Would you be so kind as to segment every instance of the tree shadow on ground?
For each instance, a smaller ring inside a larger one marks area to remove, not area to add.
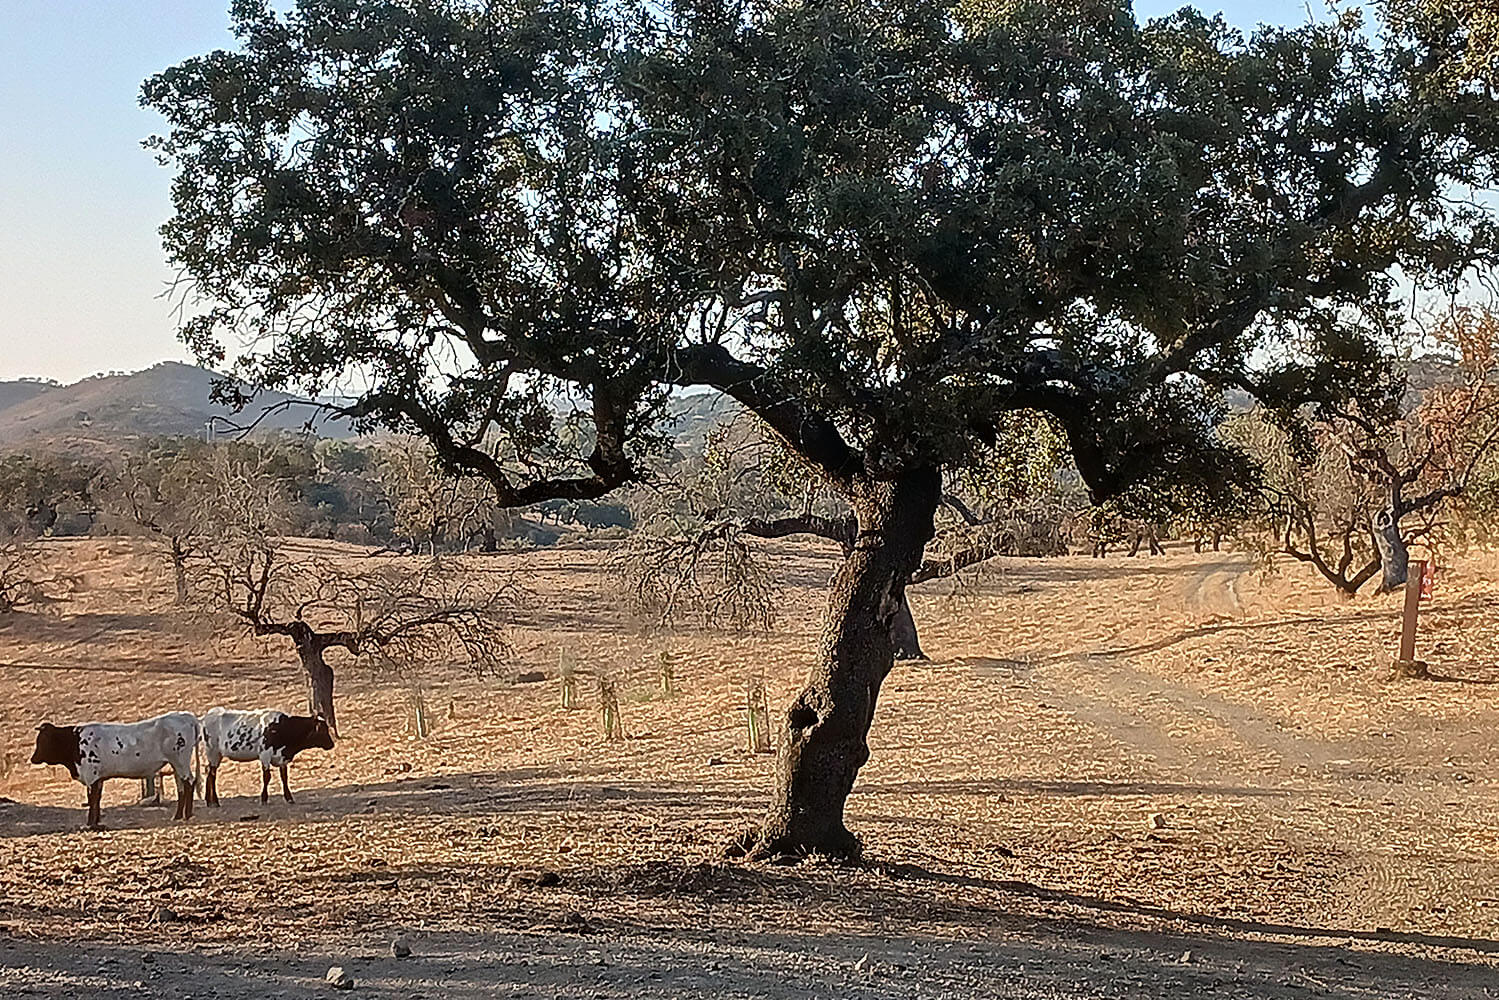
[[[1004,591],[1018,584],[1068,584],[1116,581],[1145,577],[1182,577],[1185,573],[1210,574],[1220,572],[1244,572],[1254,568],[1248,560],[1221,560],[1184,565],[1178,561],[1160,562],[1142,554],[1135,557],[1122,556],[1088,560],[1000,556],[990,561],[988,578],[977,587],[978,592]]]
[[[1023,664],[1031,667],[1041,664],[1074,660],[1081,661],[1102,658],[1115,658],[1159,651],[1193,639],[1229,632],[1255,632],[1294,627],[1368,623],[1400,620],[1400,609],[1360,611],[1334,615],[1303,615],[1256,621],[1223,621],[1188,628],[1163,636],[1130,645],[1093,650],[1060,652],[1036,657],[991,661],[998,665]],[[1481,596],[1437,608],[1442,612],[1485,611],[1491,607],[1491,602]],[[987,663],[979,663],[979,667],[987,667]]]
[[[897,879],[986,890],[1047,902],[1060,903],[1096,913],[1111,913],[1178,923],[1206,930],[1299,938],[1340,939],[1373,942],[1411,944],[1433,948],[1466,950],[1499,955],[1499,940],[1483,938],[1381,929],[1372,930],[1301,925],[1250,918],[1199,914],[1176,910],[1131,899],[1112,899],[1060,889],[1047,888],[1020,880],[1000,880],[934,871],[919,865],[902,863],[886,866],[883,870]]]
[[[629,616],[609,599],[592,603],[554,603],[543,605],[532,602],[522,602],[511,615],[510,623],[515,626],[540,630],[584,633],[617,631]]]
[[[713,788],[691,783],[597,780],[576,772],[564,774],[542,769],[524,769],[490,774],[479,772],[310,790],[299,794],[317,819],[320,812],[335,816],[372,810],[382,815],[430,816],[434,814],[481,815],[486,813],[549,816],[563,814],[628,812],[636,809],[671,810],[705,820],[763,804],[763,795],[729,787]]]
[[[159,803],[137,802],[119,803],[106,801],[102,812],[103,825],[93,832],[85,828],[86,813],[85,792],[81,785],[69,787],[77,793],[78,803],[76,807],[36,805],[0,798],[0,840],[57,834],[78,833],[89,835],[99,832],[117,832],[163,828],[182,821],[173,819],[175,802],[171,779],[168,773],[166,794]],[[128,786],[132,789],[137,787],[136,779],[111,779],[107,787]],[[195,807],[195,817],[200,817],[203,806],[200,800]]]
[[[100,612],[67,610],[65,603],[55,612],[31,612],[23,610],[0,618],[0,632],[35,642],[59,642],[73,645],[124,632],[157,632],[175,629],[182,621],[182,613],[170,611],[146,612]]]
[[[877,860],[868,869],[830,871],[824,866],[766,870],[727,865],[650,864],[599,871],[589,887],[598,897],[693,897],[717,904],[746,907],[769,902],[820,915],[830,924],[857,933],[864,929],[898,936],[918,928],[948,927],[957,934],[1030,935],[1042,940],[1084,941],[1095,947],[1178,957],[1184,952],[1225,966],[1244,961],[1247,954],[1273,952],[1284,966],[1321,967],[1336,981],[1358,968],[1390,995],[1420,995],[1418,984],[1435,982],[1454,987],[1465,979],[1473,986],[1492,982],[1490,968],[1475,969],[1459,961],[1383,953],[1371,949],[1393,944],[1493,955],[1499,953],[1499,940],[1417,932],[1341,928],[1185,912],[1126,898],[1116,899],[1008,880],[937,871],[910,863],[879,864]],[[1290,941],[1265,942],[1260,937],[1286,938]]]
[[[87,811],[83,802],[85,794],[80,785],[78,792],[80,803],[77,808],[31,805],[7,799],[0,799],[0,839],[82,830]]]
[[[0,662],[0,670],[57,673],[73,672],[102,675],[164,675],[189,677],[212,680],[227,680],[246,679],[262,682],[274,680],[283,673],[287,676],[301,676],[294,666],[281,663],[269,663],[263,660],[217,659],[210,662],[206,658],[188,663],[169,663],[158,660],[124,657],[115,657],[106,662],[88,662],[68,661],[52,663],[26,662]]]
[[[500,772],[397,778],[387,782],[355,784],[325,788],[295,788],[296,804],[286,805],[275,793],[266,805],[256,796],[224,796],[222,806],[213,809],[197,802],[191,824],[287,819],[308,823],[335,822],[348,816],[377,815],[382,817],[464,819],[504,818],[519,815],[547,818],[647,811],[676,813],[704,821],[720,820],[763,807],[763,795],[727,788],[706,788],[700,784],[595,780],[583,772],[560,773],[547,769],[526,768]],[[0,806],[0,839],[77,831],[82,827],[82,806],[77,810],[18,803]],[[105,827],[116,830],[156,828],[178,822],[158,807],[107,803],[104,810]]]
[[[395,919],[323,930],[291,951],[253,942],[193,943],[193,932],[138,928],[117,942],[42,941],[0,931],[0,995],[253,998],[329,996],[323,975],[332,964],[346,969],[360,996],[466,1000],[503,995],[615,998],[760,997],[779,1000],[817,995],[866,1000],[914,996],[1005,997],[1020,1000],[1158,1000],[1162,997],[1303,997],[1486,996],[1493,968],[1461,960],[1380,952],[1377,945],[1402,942],[1489,953],[1496,943],[1463,938],[1356,935],[1342,930],[1200,917],[1013,882],[979,879],[906,865],[854,870],[815,865],[791,870],[663,863],[602,869],[568,877],[581,912],[576,920],[555,921],[533,899],[512,907],[504,917],[475,921],[486,929],[449,929],[409,935],[413,955],[399,960],[388,953]],[[621,903],[659,903],[666,912],[687,903],[697,917],[643,918]],[[468,884],[481,885],[495,873],[479,870]],[[864,925],[844,919],[848,912],[869,914]]]
[[[1173,782],[1090,780],[1054,780],[1002,778],[992,779],[880,782],[862,783],[855,786],[853,797],[864,795],[921,795],[1002,796],[1011,794],[1098,797],[1132,796],[1149,797],[1172,796],[1209,796],[1235,798],[1285,798],[1290,794],[1287,790],[1267,787]]]
[[[1484,686],[1499,685],[1499,678],[1493,677],[1482,677],[1461,676],[1454,674],[1437,672],[1428,670],[1424,679],[1440,683],[1450,683],[1477,686]],[[1478,669],[1494,669],[1480,667]]]

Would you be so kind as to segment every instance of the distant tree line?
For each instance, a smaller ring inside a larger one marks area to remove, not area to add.
[[[53,448],[27,448],[0,455],[0,533],[34,538],[112,534],[146,534],[187,556],[190,543],[186,520],[203,498],[207,473],[216,456],[254,456],[265,475],[277,481],[287,497],[286,533],[291,536],[335,540],[404,552],[496,551],[506,543],[549,546],[561,538],[564,525],[587,531],[633,526],[633,515],[624,503],[601,501],[545,502],[520,512],[499,507],[484,484],[447,475],[437,467],[427,446],[399,438],[358,443],[287,434],[211,443],[188,437],[147,440],[112,455],[84,455]]]
[[[350,442],[285,433],[209,444],[191,437],[146,440],[106,457],[35,448],[0,455],[0,538],[12,547],[43,535],[137,534],[159,541],[172,566],[179,604],[187,601],[187,563],[204,545],[199,519],[215,461],[249,458],[285,499],[281,529],[289,536],[335,540],[397,553],[429,554],[554,545],[571,531],[633,540],[616,560],[626,592],[646,614],[666,620],[702,618],[720,624],[767,626],[777,599],[770,569],[745,538],[816,537],[847,548],[855,536],[851,511],[817,468],[802,460],[752,414],[742,411],[717,419],[709,431],[660,451],[644,481],[606,500],[550,498],[520,509],[501,506],[487,480],[452,475],[421,439],[390,436]],[[1289,424],[1249,401],[1222,419],[1216,432],[1256,458],[1265,474],[1242,489],[1170,496],[1158,489],[1130,490],[1102,504],[1092,502],[1056,419],[1034,410],[1006,413],[983,457],[946,477],[932,542],[911,584],[958,576],[995,558],[1157,551],[1162,539],[1187,539],[1198,549],[1233,544],[1307,565],[1346,595],[1375,582],[1382,592],[1400,585],[1411,544],[1443,549],[1492,544],[1499,521],[1499,316],[1468,306],[1429,323],[1420,359],[1394,363],[1404,402],[1390,413],[1363,412],[1354,404]],[[921,655],[913,623],[902,641],[902,655]],[[575,445],[592,447],[585,428]]]

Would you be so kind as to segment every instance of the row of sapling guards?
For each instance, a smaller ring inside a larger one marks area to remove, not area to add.
[[[292,716],[275,709],[237,710],[215,707],[200,718],[188,711],[173,711],[134,723],[98,722],[59,726],[45,721],[38,727],[32,763],[62,766],[87,789],[87,827],[100,828],[102,793],[105,781],[112,778],[150,779],[166,768],[173,770],[177,792],[176,819],[191,819],[198,774],[193,764],[201,745],[206,751],[207,763],[204,795],[207,806],[218,806],[217,775],[223,761],[259,761],[262,771],[261,802],[267,802],[272,767],[279,770],[283,796],[288,803],[293,802],[288,779],[288,766],[298,753],[311,748],[333,749],[333,737],[326,720],[313,716]]]
[[[327,653],[337,647],[400,675],[426,662],[466,662],[476,673],[492,670],[509,654],[504,627],[517,587],[512,576],[492,569],[461,568],[435,557],[413,566],[397,558],[337,561],[309,542],[287,538],[289,502],[285,481],[271,472],[266,454],[250,449],[214,455],[199,520],[198,543],[188,566],[188,592],[202,614],[225,630],[291,642],[306,680],[309,715],[296,717],[272,708],[243,711],[215,708],[199,719],[190,712],[172,712],[134,723],[41,724],[32,763],[62,765],[89,790],[88,825],[97,826],[103,781],[110,778],[154,778],[164,767],[173,770],[178,788],[177,817],[190,818],[196,777],[191,761],[201,741],[207,752],[205,802],[217,805],[217,771],[222,760],[261,761],[263,802],[267,799],[271,768],[279,768],[284,797],[292,802],[286,767],[298,753],[312,747],[331,749],[338,734],[334,697],[334,670]]]

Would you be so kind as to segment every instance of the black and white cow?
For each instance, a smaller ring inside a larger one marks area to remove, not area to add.
[[[88,790],[87,826],[99,828],[103,783],[108,778],[153,778],[162,768],[170,766],[177,780],[177,806],[175,818],[186,819],[192,817],[194,781],[193,760],[201,734],[197,717],[188,712],[171,712],[138,722],[124,723],[95,722],[61,727],[44,721],[38,728],[32,764],[62,765]]]
[[[216,806],[220,804],[217,788],[217,773],[222,760],[259,761],[262,769],[261,803],[267,802],[271,768],[278,766],[285,800],[289,803],[294,801],[288,785],[288,765],[299,752],[312,748],[332,750],[334,743],[326,721],[318,717],[292,716],[275,709],[263,709],[242,711],[216,707],[202,717],[202,731],[207,754],[206,771],[205,805]]]

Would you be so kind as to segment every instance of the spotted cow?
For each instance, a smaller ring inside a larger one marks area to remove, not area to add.
[[[267,803],[271,768],[279,768],[284,799],[289,803],[294,801],[288,785],[288,765],[298,753],[310,748],[333,749],[333,739],[326,721],[318,717],[293,716],[274,709],[264,709],[241,711],[216,706],[202,718],[202,731],[207,754],[205,796],[205,805],[216,806],[220,804],[217,788],[217,772],[223,760],[260,762],[262,771],[261,803]]]
[[[197,718],[190,712],[171,712],[134,723],[95,722],[61,727],[44,721],[38,728],[32,764],[61,765],[88,790],[87,824],[90,829],[100,827],[103,782],[110,778],[153,778],[163,767],[171,767],[177,780],[177,819],[191,818],[196,779],[192,762],[201,735]]]

